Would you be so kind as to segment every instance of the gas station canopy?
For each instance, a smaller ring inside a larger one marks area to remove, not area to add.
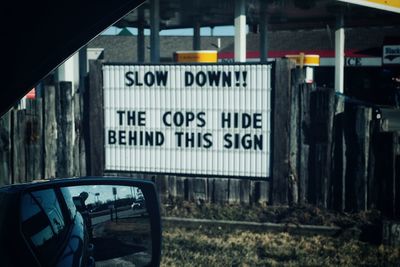
[[[396,14],[396,10],[400,8],[400,1],[360,0],[269,0],[267,1],[257,0],[246,1],[246,23],[250,26],[255,26],[251,29],[257,29],[261,19],[267,18],[267,22],[269,30],[291,30],[325,28],[329,25],[334,26],[338,15],[343,15],[345,27],[360,27],[394,25],[400,25],[399,14]],[[160,18],[160,30],[167,29],[191,28],[197,25],[201,27],[209,27],[233,25],[235,1],[229,0],[196,0],[192,1],[180,0],[159,0]],[[129,14],[114,25],[120,27],[140,27],[151,28],[150,11],[150,3],[148,1],[138,9]],[[385,3],[380,5],[386,10],[379,9],[379,2]]]

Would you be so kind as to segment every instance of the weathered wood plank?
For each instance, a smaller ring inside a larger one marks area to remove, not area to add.
[[[266,181],[260,181],[259,183],[258,181],[259,193],[259,197],[257,202],[260,204],[269,204],[270,202],[270,182]]]
[[[188,200],[193,201],[206,201],[207,197],[207,180],[204,178],[188,178]]]
[[[355,185],[357,198],[356,205],[357,211],[362,211],[367,209],[368,180],[368,168],[369,156],[370,134],[370,124],[372,116],[372,112],[371,108],[358,107],[356,115],[356,127],[357,143],[359,147],[359,152],[357,156],[357,171],[355,179]]]
[[[44,107],[43,110],[44,116],[43,120],[44,126],[44,173],[44,178],[52,178],[56,177],[57,148],[58,133],[56,117],[56,89],[54,85],[46,85],[43,90],[43,103]]]
[[[395,200],[396,202],[395,195],[396,186],[395,183],[396,179],[395,168],[396,154],[395,156],[396,147],[398,140],[398,135],[393,132],[381,132],[378,137],[378,143],[379,149],[376,155],[376,163],[375,174],[379,180],[377,191],[379,189],[378,209],[382,211],[382,214],[388,218],[393,218],[395,214]]]
[[[212,178],[207,178],[207,202],[212,203],[214,200],[214,179]]]
[[[180,177],[177,177],[175,178],[176,182],[176,192],[175,196],[177,199],[178,200],[183,200],[185,195],[184,182],[184,178]]]
[[[11,167],[11,110],[0,118],[0,185],[7,185],[11,183],[11,174],[12,176]]]
[[[212,202],[214,203],[223,204],[228,202],[229,192],[229,179],[221,178],[217,178],[219,179],[212,179],[213,181],[213,193]]]
[[[368,180],[368,172],[370,133],[371,109],[363,107],[351,105],[350,104],[346,106],[346,126],[345,124],[346,134],[347,163],[346,172],[346,209],[350,211],[359,211],[366,210],[367,206]]]
[[[329,206],[336,210],[340,211],[344,211],[345,207],[345,188],[346,166],[346,147],[344,131],[345,127],[344,100],[345,102],[344,97],[337,95],[335,105],[335,115],[333,123],[333,152],[332,179],[332,187],[333,193],[331,199],[330,197],[331,203]]]
[[[368,209],[377,209],[379,205],[379,200],[380,176],[376,172],[376,166],[377,160],[379,160],[378,156],[380,147],[379,146],[379,139],[381,119],[371,121],[370,134],[371,143],[370,146],[370,153],[368,169]]]
[[[310,201],[318,206],[327,208],[328,204],[328,200],[331,188],[331,151],[332,133],[334,109],[335,97],[334,90],[322,88],[312,92],[310,100],[311,106],[311,142],[310,150],[309,191]]]
[[[251,187],[251,181],[246,179],[243,179],[239,180],[239,187],[240,197],[239,199],[240,203],[244,204],[248,204],[250,203]]]
[[[104,156],[104,116],[103,105],[104,103],[102,85],[103,82],[102,77],[102,63],[99,61],[90,61],[89,88],[87,91],[88,115],[88,124],[87,122],[88,129],[86,129],[89,133],[89,161],[88,159],[89,166],[87,166],[89,174],[94,176],[99,175],[103,175],[104,171],[104,163],[105,165]]]
[[[26,119],[25,110],[14,110],[13,135],[12,140],[13,138],[13,148],[12,146],[13,154],[13,183],[18,183],[27,182],[26,177],[26,153],[25,149],[26,139]]]
[[[155,182],[158,193],[161,201],[163,202],[168,199],[168,180],[167,176],[163,175],[157,175],[155,178]]]
[[[74,146],[73,137],[73,118],[72,89],[72,82],[60,82],[58,86],[57,95],[58,104],[57,109],[57,125],[58,129],[57,148],[57,159],[56,176],[59,178],[69,177],[73,176],[73,150]]]
[[[399,221],[400,217],[400,155],[396,153],[395,158],[395,183],[394,202],[394,218]],[[399,146],[400,142],[398,142],[397,145],[399,149]]]
[[[400,245],[400,223],[397,221],[389,221],[385,220],[382,224],[382,243],[385,245],[393,246],[395,247],[399,247]]]
[[[73,176],[78,177],[82,175],[81,166],[81,151],[82,153],[81,144],[82,132],[81,117],[82,119],[81,112],[81,98],[79,93],[75,92],[72,97],[73,103],[73,117],[74,115],[73,124],[73,132],[74,130],[73,139],[73,172]]]
[[[272,128],[272,141],[273,145],[272,152],[272,188],[273,192],[272,197],[272,201],[275,206],[281,204],[285,205],[288,204],[289,177],[290,173],[289,155],[290,129],[290,96],[291,86],[290,82],[291,76],[291,70],[294,67],[292,63],[287,60],[277,60],[275,67],[275,88],[272,93],[273,113]]]
[[[240,201],[240,181],[237,179],[230,179],[229,182],[228,203],[239,203]]]
[[[300,121],[300,87],[304,82],[305,74],[305,70],[302,68],[296,68],[291,70],[291,81],[290,104],[290,147],[289,156],[290,173],[289,184],[289,202],[292,204],[297,204],[299,200],[299,158],[300,158],[299,151],[301,139],[300,134],[300,128],[301,130]]]
[[[299,133],[300,137],[299,144],[299,164],[298,168],[299,178],[299,202],[303,204],[307,202],[308,194],[309,167],[310,135],[310,97],[312,89],[312,85],[302,84],[299,89],[299,126],[300,130]]]
[[[26,115],[26,158],[27,180],[30,181],[43,178],[42,173],[43,168],[42,147],[42,126],[42,100],[39,98],[34,100],[26,99],[27,106]]]

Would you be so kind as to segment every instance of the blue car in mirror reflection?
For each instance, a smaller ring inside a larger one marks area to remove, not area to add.
[[[138,188],[125,186],[95,185],[83,186],[57,187],[37,190],[16,190],[19,186],[13,186],[0,190],[0,226],[2,230],[0,234],[0,266],[48,266],[65,267],[120,266],[121,262],[125,266],[148,266],[152,258],[151,227],[143,195]],[[18,224],[20,231],[13,230]],[[15,203],[19,203],[19,208],[15,209]],[[139,204],[138,208],[132,208],[134,204]],[[16,251],[21,257],[14,257]]]
[[[26,241],[37,256],[39,262],[45,266],[94,266],[93,251],[93,244],[90,243],[87,226],[81,213],[77,211],[76,207],[67,188],[49,189],[25,193],[22,197],[20,213],[21,219],[21,230]]]

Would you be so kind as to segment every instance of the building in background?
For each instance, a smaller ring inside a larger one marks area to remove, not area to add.
[[[345,54],[345,94],[363,101],[386,105],[394,105],[394,96],[390,82],[393,75],[399,71],[400,64],[387,64],[383,64],[383,46],[389,43],[393,49],[400,44],[400,28],[393,26],[384,27],[354,28],[346,28]],[[287,31],[273,31],[269,33],[269,51],[268,56],[270,60],[300,53],[320,55],[320,66],[315,68],[314,78],[317,86],[334,88],[334,66],[335,62],[334,39],[334,32],[327,28],[327,29]],[[137,63],[138,59],[137,50],[137,36],[125,34],[121,35],[101,35],[94,39],[88,46],[88,59],[101,58],[104,62],[121,63]],[[234,62],[234,36],[201,36],[201,50],[218,50],[218,61],[223,62]],[[174,63],[174,52],[192,50],[193,36],[160,36],[160,60],[164,63]],[[260,57],[259,44],[260,35],[255,33],[249,33],[246,38],[247,42],[247,62],[258,62]],[[145,62],[150,62],[150,37],[146,35],[145,40],[146,54],[145,52]]]

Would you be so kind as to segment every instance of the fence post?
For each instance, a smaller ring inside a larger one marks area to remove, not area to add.
[[[212,199],[213,203],[219,204],[223,204],[228,202],[229,192],[229,179],[219,178],[215,178],[217,179],[212,179],[213,181],[213,195]]]
[[[291,70],[295,65],[288,60],[277,60],[275,66],[275,87],[272,93],[272,117],[272,141],[273,145],[272,152],[272,205],[287,205],[289,201],[289,182],[290,168],[289,164],[290,142],[290,97],[291,85],[290,81],[291,77]]]
[[[399,205],[395,203],[400,201],[398,198],[396,201],[396,176],[399,177],[399,175],[396,175],[396,153],[398,142],[398,134],[394,132],[383,132],[378,135],[377,141],[377,147],[380,148],[376,152],[375,176],[378,181],[377,186],[379,186],[378,190],[379,192],[378,207],[386,217],[391,218],[395,216],[396,212],[396,208]]]
[[[0,118],[0,185],[6,185],[11,183],[11,126],[11,110]]]
[[[57,109],[58,134],[57,143],[57,159],[56,176],[61,178],[62,177],[71,177],[73,174],[73,151],[74,147],[73,136],[73,117],[72,88],[72,82],[60,82],[58,86],[58,95],[57,99],[58,104]]]
[[[251,185],[251,181],[247,179],[240,179],[239,182],[239,188],[240,198],[239,196],[240,203],[244,204],[248,204],[250,203]]]
[[[160,199],[163,203],[167,200],[169,192],[168,191],[168,177],[165,175],[156,175],[158,176],[154,176],[156,186],[159,196]]]
[[[379,148],[379,140],[381,119],[376,119],[371,121],[370,132],[370,138],[371,142],[370,146],[368,172],[368,209],[377,209],[379,205],[378,203],[379,201],[379,176],[375,175],[378,158],[377,159]]]
[[[87,90],[88,116],[87,115],[88,123],[85,125],[88,125],[89,141],[89,150],[87,171],[93,176],[100,176],[104,174],[104,163],[105,165],[104,156],[104,114],[103,107],[104,103],[103,94],[103,86],[102,65],[101,61],[90,61],[89,86],[89,90]]]
[[[253,187],[252,185],[252,190],[254,189],[253,193],[252,193],[255,197],[255,201],[253,201],[263,205],[271,203],[270,202],[270,185],[271,185],[270,181],[257,181]]]
[[[357,162],[357,173],[355,182],[356,187],[357,199],[356,203],[357,205],[357,211],[367,210],[368,179],[368,169],[369,157],[370,135],[370,125],[372,117],[372,112],[371,108],[361,107],[357,109],[356,126],[357,143],[359,146],[359,150]]]
[[[228,195],[228,203],[240,203],[240,187],[241,185],[239,180],[237,179],[229,179],[228,184],[229,188]]]
[[[364,107],[346,105],[346,123],[345,127],[346,135],[347,162],[346,173],[346,209],[350,211],[361,211],[367,209],[368,180],[368,172],[370,133],[371,109]]]
[[[344,211],[345,207],[345,194],[346,186],[345,188],[346,166],[346,156],[345,129],[345,101],[343,96],[337,96],[335,100],[335,114],[333,124],[333,149],[332,153],[333,157],[332,168],[332,197],[330,198],[331,202],[329,206],[339,211]]]
[[[52,178],[56,177],[57,146],[58,134],[57,124],[56,117],[56,90],[54,85],[45,85],[43,92],[43,111],[44,133],[44,178]]]
[[[188,193],[188,200],[191,201],[196,201],[200,199],[204,201],[206,201],[207,197],[207,191],[208,193],[207,186],[207,180],[204,178],[195,178],[189,177],[191,178],[187,178],[187,182],[188,188],[187,187]]]
[[[176,178],[175,176],[176,190],[176,195],[174,195],[176,199],[176,200],[180,201],[184,200],[185,194],[184,182],[184,178],[182,177],[177,176]]]
[[[77,92],[75,92],[73,96],[73,101],[74,107],[73,111],[74,121],[73,129],[74,133],[73,146],[73,175],[76,176],[82,176],[84,172],[81,162],[82,155],[84,158],[84,151],[81,140],[83,139],[82,127],[81,102],[81,94]]]
[[[331,150],[332,134],[335,94],[334,89],[319,89],[311,93],[311,137],[312,143],[310,149],[310,161],[309,194],[311,202],[321,207],[327,208],[329,196],[331,191],[331,168],[332,160]]]
[[[14,110],[13,135],[12,140],[13,138],[13,148],[12,146],[13,154],[13,183],[27,182],[26,177],[26,152],[25,148],[26,140],[26,121],[25,110]]]
[[[300,181],[299,172],[299,153],[300,131],[299,120],[300,116],[299,111],[299,99],[300,95],[299,92],[300,86],[304,81],[304,68],[295,68],[291,70],[291,75],[290,110],[290,138],[289,165],[290,169],[289,190],[289,202],[292,204],[297,204],[299,199],[299,185]]]
[[[299,128],[299,158],[300,156],[299,163],[298,171],[299,177],[299,202],[303,204],[307,202],[308,196],[309,167],[310,136],[310,97],[312,89],[312,85],[302,84],[299,89]]]
[[[33,100],[27,99],[26,120],[26,163],[27,179],[30,181],[35,179],[39,179],[43,178],[42,173],[43,168],[42,153],[42,103],[42,99],[38,98]]]

